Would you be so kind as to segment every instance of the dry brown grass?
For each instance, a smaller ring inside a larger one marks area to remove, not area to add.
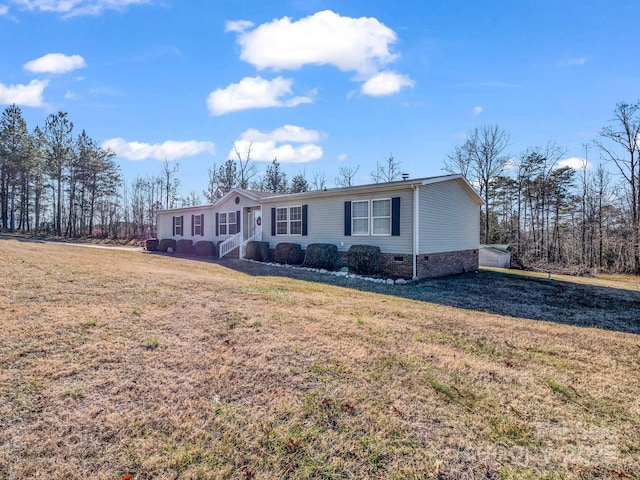
[[[637,290],[626,290],[626,312],[615,312],[617,325],[629,324],[614,331],[495,314],[490,308],[454,308],[450,291],[439,301],[434,289],[477,288],[506,291],[510,280],[493,272],[391,290],[414,299],[270,274],[265,268],[248,275],[223,265],[157,255],[1,240],[0,248],[0,478],[115,479],[130,473],[139,479],[190,478],[435,478],[544,478],[553,479],[640,478],[640,338],[634,333],[640,313]],[[616,279],[608,279],[597,295],[617,298]],[[517,303],[521,284],[513,284],[511,295]],[[555,284],[544,284],[544,296]]]

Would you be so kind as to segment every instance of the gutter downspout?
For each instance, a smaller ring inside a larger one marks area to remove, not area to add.
[[[417,259],[419,248],[419,187],[414,184],[410,184],[413,190],[413,280],[417,279]]]

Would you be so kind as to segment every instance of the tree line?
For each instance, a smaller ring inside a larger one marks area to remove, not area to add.
[[[197,191],[181,196],[178,175],[179,163],[165,159],[159,172],[136,177],[128,182],[123,179],[113,151],[101,147],[84,129],[77,134],[73,123],[65,112],[47,115],[43,126],[29,130],[20,107],[11,104],[0,114],[0,230],[77,238],[90,236],[129,239],[143,239],[155,236],[157,210],[199,205],[204,200]],[[274,158],[262,175],[258,175],[257,166],[251,157],[252,145],[243,152],[234,144],[235,158],[229,159],[221,165],[214,164],[209,168],[207,189],[201,193],[205,201],[212,203],[234,188],[250,189],[278,193],[291,193],[326,189],[327,181],[324,173],[314,173],[310,182],[302,171],[289,181],[278,160]],[[351,185],[357,170],[343,167],[335,185]]]
[[[496,125],[481,126],[469,132],[464,142],[454,148],[444,161],[443,170],[464,175],[478,191],[485,203],[481,210],[481,243],[510,244],[514,263],[522,266],[547,268],[554,265],[579,271],[595,268],[607,271],[640,273],[640,103],[618,103],[610,123],[601,129],[596,140],[586,145],[583,165],[562,165],[567,150],[553,142],[528,148],[516,155],[506,153],[511,140],[507,131]],[[279,193],[291,193],[327,189],[325,173],[313,173],[309,180],[304,171],[289,179],[275,158],[260,175],[252,156],[252,145],[241,151],[234,143],[233,150],[235,157],[209,167],[207,187],[201,194],[195,191],[181,196],[177,162],[165,160],[158,174],[141,176],[125,182],[112,151],[103,148],[83,130],[77,133],[65,112],[50,114],[42,125],[29,130],[18,106],[11,105],[0,115],[0,230],[72,237],[94,236],[133,239],[154,237],[157,210],[211,203],[235,187]],[[386,160],[377,162],[369,177],[375,183],[399,180],[403,174],[398,161],[391,154]],[[335,186],[354,186],[359,167],[343,165],[334,181]],[[600,160],[594,169],[586,160],[593,151]]]
[[[604,271],[640,274],[640,163],[638,142],[640,138],[640,104],[619,103],[610,124],[600,129],[597,140],[584,145],[585,153],[580,165],[563,165],[561,160],[568,152],[554,142],[529,148],[514,157],[505,153],[509,145],[509,134],[497,125],[485,125],[470,131],[463,143],[455,147],[444,162],[444,170],[451,173],[462,173],[478,190],[485,203],[481,212],[481,244],[509,244],[512,248],[512,263],[526,267],[550,268],[557,267],[582,272],[595,268]],[[588,160],[590,150],[599,155],[598,165],[593,168]]]
[[[116,203],[121,178],[113,153],[102,149],[83,129],[77,136],[73,135],[73,124],[64,112],[48,115],[43,126],[29,132],[20,108],[14,104],[5,109],[0,117],[0,227],[6,231],[44,232],[57,235],[76,236],[94,235],[96,228],[102,228],[110,211]]]

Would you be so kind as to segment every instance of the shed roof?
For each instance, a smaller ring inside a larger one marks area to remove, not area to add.
[[[481,248],[489,249],[498,253],[505,254],[510,254],[512,249],[510,245],[506,244],[481,244],[480,247]]]

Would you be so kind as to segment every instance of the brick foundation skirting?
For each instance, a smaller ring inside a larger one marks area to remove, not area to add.
[[[479,263],[478,250],[472,250],[425,254],[419,254],[417,264],[417,275],[419,278],[428,277],[435,277],[470,272],[478,270]]]
[[[478,270],[478,250],[468,250],[450,252],[426,254],[420,254],[417,258],[417,278],[436,277],[464,273]],[[382,268],[381,275],[396,278],[412,279],[413,275],[412,254],[402,254],[382,253]],[[347,266],[347,251],[339,251],[335,266],[336,270]],[[270,259],[273,259],[274,248],[270,248]],[[235,251],[229,255],[233,258],[233,254],[238,255]]]
[[[408,254],[394,254],[382,253],[382,266],[381,268],[383,275],[395,278],[411,279],[413,275],[413,268],[412,255]]]

